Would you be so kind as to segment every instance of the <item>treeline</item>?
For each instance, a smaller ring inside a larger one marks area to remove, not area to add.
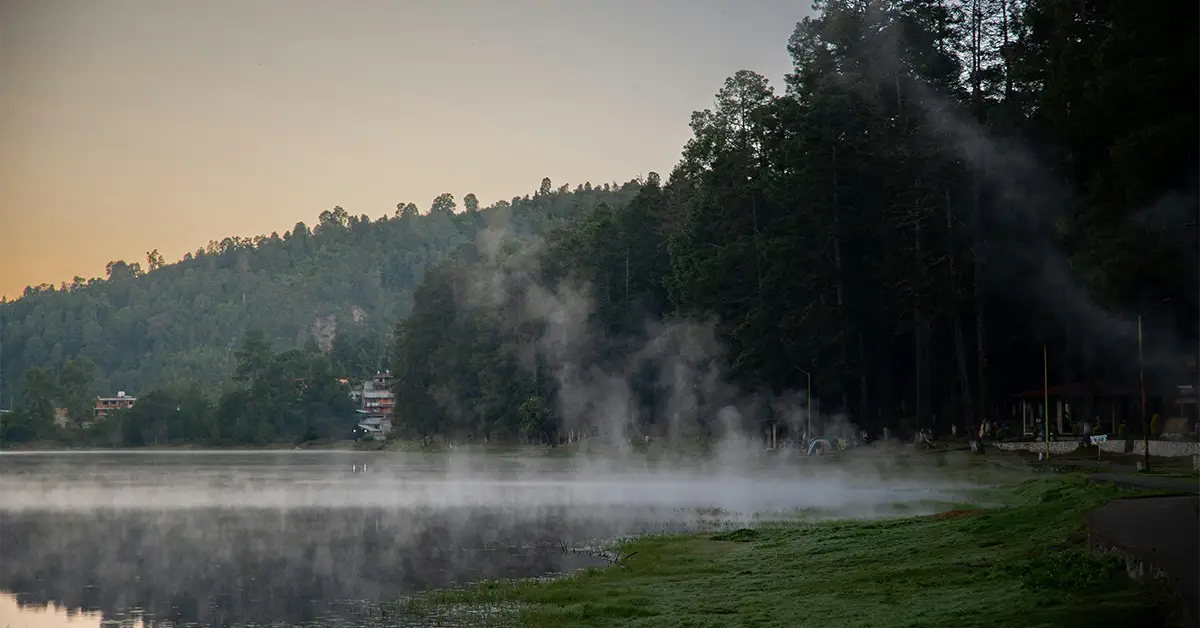
[[[399,203],[394,213],[372,220],[337,207],[322,213],[314,227],[298,222],[291,231],[252,238],[229,237],[188,254],[179,263],[167,264],[156,250],[148,253],[145,265],[118,260],[107,265],[106,277],[29,287],[20,299],[0,305],[0,408],[20,402],[21,374],[33,366],[59,374],[72,359],[87,359],[99,369],[91,394],[112,394],[119,389],[142,394],[156,388],[195,385],[217,394],[234,368],[233,348],[248,329],[259,329],[277,346],[294,349],[314,342],[321,350],[333,353],[338,369],[347,376],[374,372],[385,364],[391,326],[411,310],[413,293],[428,270],[491,224],[502,224],[517,234],[544,231],[602,203],[621,205],[636,193],[637,183],[553,187],[546,178],[536,193],[482,207],[474,194],[465,195],[461,207],[451,194],[440,194],[424,212],[412,203]]]
[[[693,136],[665,184],[652,174],[631,204],[601,207],[553,233],[536,254],[511,246],[471,247],[432,270],[416,292],[412,315],[398,327],[393,357],[401,436],[420,438],[560,440],[607,430],[627,435],[698,435],[779,424],[797,430],[806,404],[787,393],[812,388],[824,415],[841,413],[859,426],[974,430],[981,419],[1010,419],[1009,394],[1042,386],[1045,350],[1052,383],[1083,381],[1088,393],[1079,421],[1092,415],[1098,381],[1137,384],[1136,314],[1143,315],[1151,394],[1187,383],[1185,362],[1196,346],[1197,4],[1069,0],[817,1],[815,16],[799,22],[787,46],[795,66],[781,95],[753,71],[738,72],[717,94],[714,108],[692,114]],[[706,321],[715,321],[716,344],[705,337]]]
[[[114,261],[106,279],[36,287],[0,309],[3,333],[1,394],[19,410],[4,419],[2,439],[46,438],[55,406],[70,408],[121,389],[140,396],[135,410],[80,437],[131,445],[150,442],[259,443],[334,438],[345,425],[338,378],[362,376],[390,364],[397,377],[397,434],[417,438],[558,440],[601,431],[690,437],[779,423],[797,430],[808,403],[788,392],[812,390],[823,416],[841,413],[860,426],[971,428],[984,418],[1006,419],[1010,393],[1041,386],[1044,348],[1052,383],[1082,381],[1088,391],[1081,417],[1088,417],[1102,381],[1137,386],[1137,315],[1143,319],[1148,386],[1153,394],[1182,384],[1198,330],[1196,254],[1197,5],[1180,2],[1029,0],[818,1],[815,16],[799,23],[787,45],[795,65],[781,94],[754,72],[738,72],[719,91],[713,108],[692,115],[693,136],[666,182],[656,174],[623,185],[556,189],[545,179],[536,194],[484,209],[468,194],[460,212],[453,197],[441,194],[424,215],[408,202],[375,222],[334,207],[316,225],[253,239],[227,238],[170,265],[152,250],[145,266]],[[527,245],[533,234],[546,236],[536,250]]]
[[[340,377],[328,355],[311,347],[273,352],[263,333],[254,329],[246,334],[235,353],[236,368],[227,391],[215,398],[195,384],[158,389],[138,397],[133,408],[111,411],[101,417],[94,417],[95,397],[88,394],[97,370],[87,359],[70,361],[57,379],[47,370],[35,367],[25,374],[21,402],[12,412],[0,415],[0,444],[11,446],[32,441],[101,447],[130,447],[181,444],[216,446],[290,444],[351,439],[357,421],[349,384]],[[56,416],[55,407],[66,410],[65,417]]]

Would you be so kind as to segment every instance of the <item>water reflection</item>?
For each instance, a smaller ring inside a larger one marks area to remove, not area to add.
[[[304,622],[318,619],[328,610],[330,600],[385,600],[401,593],[443,587],[484,578],[520,577],[569,571],[598,563],[582,555],[561,552],[556,543],[567,535],[565,513],[543,512],[521,517],[512,512],[461,509],[448,512],[300,509],[274,512],[229,510],[141,511],[5,515],[0,550],[6,565],[0,578],[2,589],[19,592],[23,603],[53,602],[72,608],[97,609],[110,619],[135,606],[155,620],[222,625],[239,623]],[[600,535],[619,528],[598,525],[592,530]]]
[[[859,516],[875,514],[884,503],[948,497],[908,484],[850,483],[841,477],[799,479],[777,469],[760,475],[651,474],[630,470],[581,473],[565,461],[482,458],[457,467],[446,457],[394,456],[369,458],[369,475],[356,470],[368,460],[360,454],[177,454],[114,454],[0,455],[0,590],[8,592],[0,609],[0,626],[88,626],[143,617],[150,623],[213,625],[336,623],[351,609],[412,592],[490,578],[526,577],[575,571],[604,561],[581,554],[563,552],[561,547],[638,532],[679,530],[699,525],[697,507],[741,508],[748,512],[767,508],[824,507]],[[63,608],[88,610],[72,619]],[[28,610],[52,602],[54,609]]]
[[[8,628],[99,628],[103,619],[102,614],[97,612],[86,612],[63,607],[54,604],[40,605],[21,603],[16,595],[0,592],[0,624]]]

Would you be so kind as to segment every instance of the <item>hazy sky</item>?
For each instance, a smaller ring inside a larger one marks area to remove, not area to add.
[[[0,0],[0,293],[15,298],[26,285],[102,275],[108,260],[145,261],[145,252],[156,248],[170,261],[223,236],[281,232],[335,205],[375,219],[408,200],[425,209],[440,192],[476,193],[483,204],[532,192],[546,175],[557,185],[623,181],[655,169],[666,177],[689,134],[689,114],[710,105],[724,78],[745,67],[766,74],[778,88],[790,65],[785,45],[795,23],[810,11],[807,0]]]

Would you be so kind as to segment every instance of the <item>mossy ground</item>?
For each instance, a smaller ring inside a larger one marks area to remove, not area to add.
[[[1009,490],[1006,507],[981,510],[961,509],[933,517],[789,525],[723,533],[639,537],[620,546],[621,564],[550,581],[486,582],[460,590],[432,592],[389,605],[384,611],[395,618],[449,619],[465,609],[492,610],[472,617],[494,625],[611,627],[846,626],[938,627],[997,626],[1172,626],[1179,622],[1177,601],[1162,587],[1130,581],[1120,561],[1095,557],[1085,548],[1085,514],[1107,501],[1130,493],[1107,487],[1088,486],[1080,477],[1033,479]]]

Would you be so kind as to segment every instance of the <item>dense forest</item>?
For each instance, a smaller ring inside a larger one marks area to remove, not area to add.
[[[461,209],[452,194],[440,194],[425,212],[412,203],[398,203],[394,213],[373,221],[338,207],[322,213],[312,228],[301,222],[281,236],[230,237],[189,254],[179,263],[166,264],[157,250],[147,253],[146,264],[114,261],[106,269],[107,278],[28,287],[20,299],[0,305],[0,408],[21,400],[21,373],[33,366],[59,373],[73,359],[86,358],[99,367],[93,394],[114,394],[119,390],[141,395],[157,387],[191,384],[219,393],[234,368],[234,348],[247,330],[261,330],[271,342],[286,349],[315,345],[333,354],[337,368],[349,376],[384,367],[392,324],[411,310],[413,293],[429,267],[435,266],[487,226],[501,224],[521,235],[541,232],[602,203],[620,205],[636,194],[637,182],[552,188],[546,179],[535,194],[481,208],[475,194],[466,194]]]
[[[349,382],[340,377],[332,357],[316,348],[290,349],[275,352],[261,331],[250,330],[234,352],[235,370],[221,395],[214,395],[195,384],[174,384],[143,394],[132,408],[117,410],[93,419],[94,396],[90,394],[99,371],[87,357],[69,361],[57,378],[45,368],[33,367],[25,372],[20,406],[0,422],[0,444],[13,445],[31,441],[54,441],[64,444],[100,447],[128,447],[183,444],[218,446],[324,442],[354,438],[355,406],[351,399]],[[56,423],[54,407],[66,409],[66,420]]]
[[[1011,393],[1042,386],[1045,357],[1052,382],[1083,382],[1089,407],[1103,382],[1138,383],[1138,319],[1142,321],[1147,386],[1156,394],[1193,381],[1200,313],[1197,290],[1198,47],[1196,3],[1056,0],[833,0],[817,2],[786,44],[795,66],[780,92],[754,71],[739,71],[718,91],[714,106],[691,116],[693,135],[673,172],[615,187],[552,190],[548,179],[536,195],[482,210],[470,195],[460,213],[446,194],[424,216],[402,203],[396,216],[372,222],[335,208],[316,227],[253,240],[227,239],[172,265],[150,254],[147,269],[117,261],[103,280],[30,288],[20,300],[2,306],[5,372],[33,371],[44,391],[80,370],[78,357],[96,364],[95,388],[229,390],[206,410],[209,442],[287,440],[328,434],[337,404],[317,394],[313,412],[280,400],[281,389],[229,380],[260,340],[282,348],[281,369],[330,380],[391,365],[396,377],[399,437],[559,441],[585,434],[700,436],[775,422],[794,428],[805,418],[810,389],[822,416],[843,415],[856,425],[972,429],[983,419],[1002,418]],[[13,391],[27,412],[41,404],[27,377]]]
[[[504,245],[467,250],[431,270],[416,293],[413,314],[399,326],[393,353],[398,397],[406,407],[397,428],[408,437],[569,439],[584,434],[695,436],[778,424],[800,430],[810,384],[823,415],[842,415],[858,426],[973,430],[983,419],[1005,418],[1011,393],[1042,386],[1044,354],[1054,383],[1083,381],[1091,403],[1101,381],[1137,385],[1137,315],[1143,316],[1147,384],[1155,394],[1184,382],[1197,345],[1197,7],[1190,3],[971,0],[829,1],[797,26],[787,46],[795,65],[781,94],[753,71],[737,72],[717,94],[715,107],[692,115],[693,136],[666,183],[653,173],[631,204],[597,208],[549,235],[539,251]]]

